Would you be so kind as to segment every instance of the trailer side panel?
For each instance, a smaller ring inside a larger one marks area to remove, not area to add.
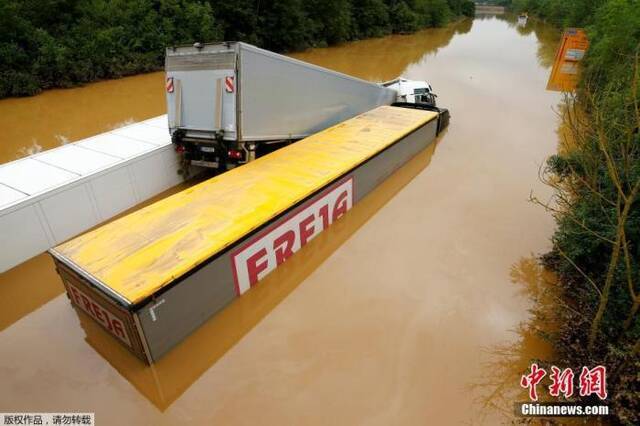
[[[298,227],[299,221],[294,220],[297,214],[329,194],[333,188],[341,189],[341,184],[348,182],[352,191],[349,206],[356,204],[396,170],[435,140],[437,124],[435,119],[399,141],[360,166],[320,190],[313,196],[292,208],[276,220],[266,224],[259,230],[235,244],[223,253],[214,257],[201,268],[183,279],[161,295],[141,308],[137,311],[148,342],[151,357],[155,361],[180,342],[209,318],[230,303],[243,292],[238,283],[238,278],[232,257],[248,245],[265,238],[270,243],[284,233],[270,235],[271,231],[293,220]],[[259,279],[265,278],[266,274],[261,274]]]
[[[240,54],[240,80],[241,88],[240,111],[242,127],[242,140],[247,141],[290,139],[299,139],[310,135],[376,107],[391,104],[395,99],[395,91],[365,81],[247,45],[241,43]]]

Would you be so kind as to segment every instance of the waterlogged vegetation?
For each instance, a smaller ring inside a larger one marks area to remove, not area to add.
[[[463,15],[473,16],[474,4],[468,0],[280,0],[276,1],[242,0],[228,2],[197,0],[3,0],[0,6],[0,97],[31,95],[48,88],[65,87],[106,78],[112,78],[161,69],[165,46],[201,41],[236,40],[245,41],[278,51],[300,50],[310,46],[325,46],[350,40],[381,36],[386,34],[413,32],[421,28],[442,26],[455,17]]]
[[[542,334],[552,345],[554,352],[547,363],[567,367],[605,365],[608,369],[607,383],[612,416],[608,419],[620,424],[640,424],[640,271],[640,3],[636,0],[515,0],[503,2],[518,12],[526,11],[560,27],[586,27],[592,45],[583,63],[579,85],[575,94],[568,95],[560,110],[562,122],[560,152],[549,159],[543,172],[543,180],[555,190],[552,200],[531,199],[553,212],[558,227],[553,237],[553,250],[542,257],[542,263],[557,275],[557,283],[545,287],[546,298],[539,294],[530,329]],[[596,396],[585,397],[573,396],[586,402],[600,403]]]

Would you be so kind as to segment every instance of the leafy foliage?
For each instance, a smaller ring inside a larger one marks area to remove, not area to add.
[[[513,0],[503,2],[506,6],[510,5],[518,12],[526,11],[548,21],[557,26],[585,26],[591,23],[599,6],[605,3],[608,0]]]
[[[582,64],[580,83],[575,98],[567,99],[562,112],[564,126],[568,128],[569,138],[563,142],[561,153],[548,159],[545,180],[555,190],[554,203],[545,205],[554,211],[558,228],[553,237],[553,250],[543,257],[544,263],[558,275],[559,303],[552,322],[559,327],[550,337],[555,349],[555,363],[570,366],[603,364],[609,368],[610,404],[614,422],[624,424],[640,424],[640,377],[637,372],[640,361],[640,132],[640,2],[636,0],[514,0],[510,3],[516,11],[528,11],[559,26],[586,27],[591,45]]]
[[[191,43],[195,41],[240,40],[278,51],[300,50],[310,46],[323,46],[355,39],[380,36],[394,32],[412,32],[422,27],[443,25],[454,16],[473,15],[474,6],[470,0],[276,0],[272,1],[240,0],[225,2],[210,0],[0,0],[0,97],[30,95],[51,87],[66,87],[99,79],[118,77],[161,68],[165,46]]]

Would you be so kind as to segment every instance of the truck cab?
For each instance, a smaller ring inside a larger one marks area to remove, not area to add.
[[[425,81],[410,80],[402,77],[382,83],[382,86],[393,89],[398,94],[395,102],[399,103],[422,104],[435,107],[437,95],[433,91],[431,85]]]

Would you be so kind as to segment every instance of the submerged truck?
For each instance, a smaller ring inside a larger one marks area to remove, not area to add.
[[[146,363],[153,364],[212,316],[257,285],[278,285],[265,281],[271,272],[286,265],[291,257],[312,253],[302,249],[331,226],[338,222],[397,170],[436,140],[439,113],[391,106],[381,106],[331,127],[230,172],[207,180],[64,243],[50,250],[71,302],[79,311],[93,319],[126,348]],[[258,305],[244,305],[240,323],[250,323],[268,312],[263,293]],[[291,268],[275,281],[299,279]],[[275,289],[276,298],[286,296],[283,291]]]
[[[448,122],[448,111],[436,107],[429,84],[399,79],[378,85],[353,78],[240,43],[224,43],[171,50],[167,59],[167,87],[171,132],[176,147],[184,153],[185,162],[223,169],[250,161],[277,142],[302,140],[233,171],[214,177],[50,249],[71,303],[98,323],[141,360],[151,365],[216,313],[249,290],[349,211],[397,170],[432,143]]]
[[[380,84],[373,83],[278,54],[241,42],[225,42],[168,48],[165,61],[168,120],[172,140],[183,159],[183,172],[188,173],[189,165],[225,170],[247,162],[284,145],[311,135],[331,126],[382,105],[409,104],[427,109],[435,109],[435,98],[428,83],[398,79]],[[407,87],[413,92],[407,98]]]

